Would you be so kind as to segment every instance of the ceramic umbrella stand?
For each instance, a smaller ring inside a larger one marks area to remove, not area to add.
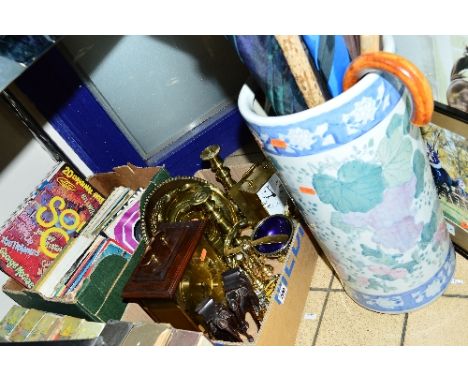
[[[425,97],[419,85],[406,87],[398,78],[383,71],[367,75],[345,92],[322,105],[294,114],[275,117],[266,116],[259,106],[251,89],[245,84],[239,96],[239,109],[264,153],[274,164],[282,181],[319,242],[348,294],[355,302],[371,310],[388,313],[402,313],[417,309],[431,302],[443,293],[451,279],[455,269],[455,254],[444,221],[419,128],[411,122],[416,112],[423,112],[419,103]],[[429,105],[433,99],[429,93]]]

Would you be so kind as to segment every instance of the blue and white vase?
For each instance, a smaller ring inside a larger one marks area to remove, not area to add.
[[[405,87],[395,78],[385,73],[370,73],[351,88],[335,98],[317,107],[291,115],[272,117],[266,116],[259,106],[251,89],[245,84],[241,91],[238,102],[240,111],[265,155],[273,162],[283,183],[319,242],[349,296],[360,305],[371,310],[388,313],[402,313],[417,309],[429,303],[442,294],[453,276],[455,265],[455,253],[448,234],[419,129],[410,122],[411,100]]]

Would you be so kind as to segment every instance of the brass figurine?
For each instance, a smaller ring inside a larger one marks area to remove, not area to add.
[[[235,225],[231,229],[226,236],[225,240],[224,253],[230,268],[240,267],[245,273],[250,280],[257,295],[259,297],[262,315],[267,307],[269,299],[274,290],[278,276],[273,273],[273,268],[265,262],[265,258],[257,255],[250,244],[250,237],[239,235],[239,227]]]

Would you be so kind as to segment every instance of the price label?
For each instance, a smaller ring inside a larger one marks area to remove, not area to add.
[[[280,304],[283,304],[285,301],[288,289],[286,284],[284,282],[280,282],[282,283],[278,286],[278,292],[275,297],[276,301]]]
[[[204,262],[205,259],[207,254],[207,250],[204,248],[203,248],[200,255],[200,261],[203,262]]]

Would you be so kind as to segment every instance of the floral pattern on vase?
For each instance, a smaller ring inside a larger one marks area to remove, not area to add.
[[[400,313],[403,308],[408,312],[419,308],[431,302],[437,297],[441,295],[447,287],[454,274],[455,266],[455,253],[452,247],[443,265],[437,273],[430,279],[420,286],[404,293],[385,296],[375,296],[362,293],[351,289],[345,286],[346,291],[359,305],[384,313]]]
[[[383,118],[399,101],[404,90],[401,84],[391,78],[377,77],[375,81],[358,96],[355,102],[339,106],[333,113],[319,114],[311,118],[278,127],[269,127],[267,132],[260,126],[253,123],[248,123],[254,133],[261,142],[264,150],[269,153],[285,156],[299,156],[308,155],[325,151],[349,142],[369,131],[375,125],[375,121]]]
[[[344,112],[341,108],[327,110],[327,119],[347,121],[345,131],[351,133],[339,145],[337,141],[327,149],[313,142],[313,134],[299,133],[297,123],[275,127],[254,125],[246,118],[252,132],[260,142],[266,156],[271,159],[288,191],[310,227],[337,273],[347,293],[359,304],[369,309],[381,312],[399,313],[413,310],[430,302],[444,291],[452,276],[455,264],[455,257],[440,206],[419,129],[410,123],[410,101],[407,92],[398,87],[392,89],[398,96],[397,102],[381,102],[380,111],[371,113],[368,109],[370,102],[364,92],[347,104],[360,107],[359,113]],[[321,121],[312,132],[320,137],[328,136]],[[382,101],[394,84],[379,76],[385,85]],[[281,150],[270,144],[281,138],[286,143]],[[363,124],[370,127],[365,131],[359,128]],[[354,129],[360,130],[361,134],[353,136]],[[286,151],[291,144],[292,150]]]

